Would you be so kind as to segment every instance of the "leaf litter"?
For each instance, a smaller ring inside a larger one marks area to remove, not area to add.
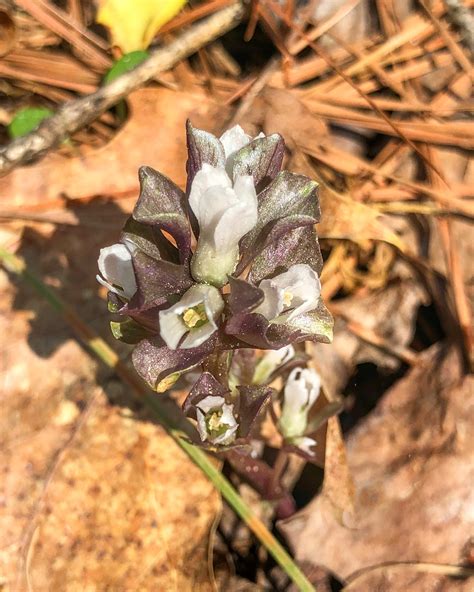
[[[325,476],[297,461],[287,471],[299,512],[279,525],[297,559],[324,591],[334,577],[354,590],[469,590],[470,580],[454,579],[421,564],[467,565],[472,501],[468,487],[472,466],[469,448],[472,383],[465,375],[472,356],[471,320],[472,294],[472,173],[468,151],[472,146],[466,45],[444,2],[422,3],[418,10],[406,2],[376,2],[377,19],[371,18],[367,2],[283,3],[290,25],[267,1],[254,2],[245,46],[242,31],[231,33],[128,97],[125,123],[111,110],[57,151],[0,179],[2,243],[28,253],[49,283],[59,288],[105,334],[105,320],[85,261],[95,261],[101,238],[81,249],[99,219],[112,241],[138,190],[137,167],[145,163],[184,184],[182,123],[190,116],[198,126],[219,133],[236,113],[248,133],[280,131],[286,138],[288,167],[319,180],[323,218],[318,228],[324,257],[323,292],[336,319],[335,343],[309,348],[328,395],[346,396],[339,427],[335,418],[321,432],[320,462]],[[53,316],[31,299],[12,299],[9,279],[3,274],[2,322],[13,341],[2,346],[2,382],[6,403],[3,462],[7,486],[2,521],[6,526],[4,586],[28,585],[42,589],[77,589],[85,580],[97,589],[213,589],[207,558],[210,528],[220,511],[219,499],[205,480],[173,444],[139,409],[128,409],[122,386],[101,374]],[[16,25],[15,43],[8,40],[2,60],[1,134],[6,143],[6,127],[22,107],[56,109],[63,102],[96,89],[120,54],[94,26],[97,11],[90,1],[76,0],[61,5],[23,0],[5,8],[7,32]],[[224,509],[214,557],[219,588],[266,586],[270,572],[278,589],[285,589],[285,576],[270,565],[250,534]],[[219,0],[190,3],[151,42],[158,45],[227,3]],[[270,527],[276,523],[272,506],[242,482],[240,489]],[[279,443],[266,426],[267,456]]]

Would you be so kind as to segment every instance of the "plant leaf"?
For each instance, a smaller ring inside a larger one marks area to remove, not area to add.
[[[261,189],[274,179],[276,175],[280,172],[284,154],[284,141],[280,134],[274,134],[261,138],[257,138],[239,150],[233,158],[233,175],[234,179],[239,175],[252,175],[257,188]]]
[[[8,126],[8,132],[10,137],[14,139],[25,135],[36,129],[43,120],[54,114],[53,110],[43,107],[26,107],[17,112]]]
[[[207,356],[213,352],[216,346],[217,338],[216,333],[200,346],[195,348],[171,350],[163,344],[161,337],[142,340],[135,348],[132,355],[132,360],[137,373],[155,390],[160,387],[160,383],[173,374],[180,373],[202,362]]]
[[[186,214],[185,196],[181,189],[165,176],[151,168],[144,166],[139,169],[140,189],[140,195],[132,215],[135,220],[167,232],[176,240],[182,261],[190,257],[190,246],[191,242],[190,229]]]
[[[254,229],[244,237],[241,243],[241,251],[244,255],[236,273],[240,273],[256,255],[273,242],[280,239],[282,235],[298,227],[311,225],[318,222],[320,218],[320,209],[316,182],[304,176],[282,171],[277,176],[266,189],[258,194],[258,222]]]
[[[145,328],[132,319],[129,318],[121,321],[111,321],[110,324],[111,331],[114,337],[118,340],[128,344],[135,344],[139,342],[150,335],[150,332]]]
[[[130,302],[129,310],[140,311],[165,304],[170,296],[182,293],[193,284],[192,280],[190,276],[188,267],[184,265],[180,265],[164,260],[157,260],[150,257],[141,251],[137,251],[132,257],[136,280],[138,288],[136,293],[133,297]]]
[[[149,52],[142,50],[138,50],[127,53],[114,63],[104,77],[104,83],[107,84],[111,82],[123,74],[132,70],[149,57]]]
[[[323,261],[316,232],[311,222],[311,226],[301,226],[283,234],[278,239],[268,244],[254,260],[251,265],[248,279],[257,285],[265,277],[272,277],[287,270],[291,265],[302,263],[309,265],[319,276],[322,269]]]

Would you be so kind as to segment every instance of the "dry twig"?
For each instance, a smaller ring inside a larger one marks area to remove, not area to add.
[[[186,31],[167,46],[158,49],[144,62],[132,71],[123,75],[114,81],[88,96],[66,103],[51,117],[47,119],[33,132],[12,142],[0,150],[0,176],[8,173],[14,166],[25,163],[56,146],[63,140],[94,120],[106,110],[128,95],[129,93],[153,78],[158,74],[170,68],[237,25],[243,17],[245,9],[241,2],[236,2]]]

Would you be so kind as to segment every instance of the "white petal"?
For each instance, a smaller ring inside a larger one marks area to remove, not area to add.
[[[179,343],[182,338],[189,330],[183,321],[179,313],[175,310],[176,306],[159,312],[160,334],[168,347],[173,350],[177,348]]]
[[[227,160],[231,155],[245,146],[253,139],[250,136],[246,134],[240,125],[236,125],[222,134],[220,140],[223,145],[225,154]]]
[[[308,264],[297,264],[292,266],[285,272],[277,276],[272,279],[273,283],[284,291],[288,291],[292,294],[293,298],[291,305],[292,311],[288,316],[286,320],[290,320],[295,317],[316,308],[321,292],[321,284],[317,274]]]
[[[306,387],[306,382],[301,377],[305,369],[299,368],[295,368],[290,372],[284,390],[284,400],[283,404],[285,413],[298,413],[307,406],[309,395],[308,391]]]
[[[312,447],[316,446],[317,442],[313,439],[308,437],[301,437],[293,439],[292,443],[306,453],[314,457],[315,451],[311,450]]]
[[[253,312],[261,314],[268,320],[271,320],[278,316],[284,310],[283,297],[284,291],[276,286],[274,284],[272,280],[262,280],[259,285],[259,287],[264,293],[264,300]]]
[[[197,427],[200,437],[202,441],[206,441],[208,438],[207,425],[206,427],[205,415],[198,408],[196,412],[197,418]]]
[[[215,444],[227,444],[234,440],[234,436],[238,428],[238,424],[234,416],[233,411],[233,405],[225,404],[222,407],[222,415],[220,419],[220,423],[229,426],[227,430],[222,434],[211,440]]]
[[[305,392],[305,400],[302,401],[302,405],[306,405],[307,407],[311,407],[319,396],[321,387],[321,377],[316,371],[310,368],[294,368],[290,374],[287,381],[287,387],[290,383],[290,390],[296,384],[301,385]],[[285,395],[286,393],[286,387],[285,389]]]
[[[204,297],[203,301],[207,318],[214,329],[217,329],[216,321],[222,313],[224,308],[224,302],[220,293],[216,288],[212,286],[208,286],[204,285],[199,287],[203,293]]]
[[[217,437],[211,440],[213,444],[220,444],[222,445],[229,444],[235,439],[234,436],[238,428],[238,425],[235,425],[235,426],[228,428],[224,433]]]
[[[224,397],[220,396],[213,395],[209,395],[197,403],[196,406],[200,409],[205,413],[207,413],[213,409],[219,409],[224,406],[225,402]]]
[[[190,206],[198,221],[201,228],[201,217],[205,216],[209,216],[209,211],[220,211],[222,204],[219,199],[213,200],[209,204],[209,198],[206,194],[210,188],[218,188],[222,191],[226,188],[232,188],[232,183],[224,168],[217,167],[213,167],[209,164],[205,163],[195,176],[191,186],[189,201]]]
[[[279,366],[284,364],[290,360],[295,356],[295,351],[293,345],[288,345],[278,350],[267,352],[274,355],[275,363]]]
[[[200,233],[200,239],[214,246],[214,241],[216,228],[228,211],[239,205],[237,197],[232,188],[215,186],[208,189],[203,196],[200,205],[200,209],[198,218]]]
[[[187,349],[194,348],[199,346],[209,339],[216,330],[216,326],[208,322],[200,327],[190,330],[188,334],[183,341],[181,345],[181,349]]]
[[[231,404],[224,404],[222,407],[222,411],[221,422],[232,427],[233,427],[238,425],[233,413],[233,405]]]
[[[235,198],[234,205],[230,207],[225,211],[216,225],[213,238],[213,242],[216,249],[228,252],[236,247],[242,237],[254,228],[257,222],[258,206],[257,197],[252,176],[238,176],[233,189]]]
[[[135,294],[137,287],[133,267],[131,253],[124,244],[118,243],[101,249],[98,261],[99,270],[104,280],[100,282],[112,291],[129,299]]]

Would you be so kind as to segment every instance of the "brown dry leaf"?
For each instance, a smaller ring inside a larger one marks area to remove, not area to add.
[[[389,225],[384,223],[384,216],[372,208],[356,201],[335,191],[327,185],[321,188],[321,208],[323,215],[318,228],[320,238],[335,239],[347,239],[356,242],[371,240],[379,240],[391,244],[401,251],[406,251],[406,246],[400,238],[390,229]]]
[[[323,462],[324,470],[324,479],[322,489],[322,495],[330,502],[335,518],[342,523],[351,520],[354,512],[354,482],[347,463],[347,456],[340,424],[338,417],[331,417],[328,421],[320,430],[320,434],[316,438],[317,442],[324,437],[324,458]],[[337,395],[341,394],[339,390],[333,390],[334,382],[328,374],[327,369],[323,367],[324,363],[315,353],[317,344],[307,343],[307,351],[312,357],[308,365],[316,370],[321,375],[324,396],[327,401],[334,401]],[[320,452],[320,446],[317,451]]]
[[[354,511],[354,482],[349,468],[347,462],[347,458],[345,446],[338,417],[333,417],[329,419],[327,426],[325,450],[324,479],[322,491],[322,495],[329,501],[333,508],[334,515],[340,524],[345,524],[352,519]]]
[[[360,323],[363,327],[374,331],[396,350],[408,346],[414,337],[416,317],[420,305],[429,303],[428,298],[420,283],[408,275],[407,270],[402,265],[398,265],[397,269],[403,268],[404,272],[402,276],[392,277],[382,289],[363,295],[356,295],[345,298],[337,302],[337,310],[344,314],[342,318]],[[350,372],[358,363],[371,362],[382,368],[395,370],[400,364],[400,359],[388,352],[362,341],[357,337],[341,323],[335,335],[332,347],[338,355],[345,362]]]
[[[349,467],[355,480],[357,519],[352,528],[345,528],[336,521],[323,495],[318,496],[308,507],[284,524],[283,529],[299,561],[322,565],[344,579],[361,569],[392,561],[417,561],[452,564],[463,562],[463,550],[474,527],[474,500],[472,494],[473,469],[472,454],[474,407],[474,378],[462,376],[457,354],[437,345],[422,354],[420,364],[388,391],[376,409],[357,428],[348,440]],[[388,568],[374,572],[369,583],[365,578],[351,588],[351,592],[378,590],[382,592],[426,592],[434,590],[433,577],[441,590],[468,590],[472,582],[453,582],[452,587],[444,576],[426,576],[407,567],[391,572]]]
[[[22,205],[26,207],[56,200],[60,197],[78,198],[99,195],[135,194],[138,190],[138,168],[144,164],[157,169],[182,187],[185,183],[185,163],[187,157],[185,139],[185,121],[189,117],[195,126],[210,130],[217,130],[227,111],[211,100],[201,89],[177,92],[163,88],[137,90],[128,97],[131,116],[124,126],[108,144],[98,149],[85,149],[74,159],[54,152],[35,165],[17,168],[8,175],[0,179],[0,195],[5,196],[3,206],[8,207]]]
[[[285,138],[286,145],[292,150],[301,145],[314,144],[319,145],[328,138],[329,130],[324,120],[312,114],[308,108],[300,101],[295,93],[285,89],[279,89],[268,87],[262,92],[262,96],[264,119],[262,123],[264,131],[268,134],[277,131]]]
[[[70,336],[61,318],[32,291],[19,284],[15,291],[6,273],[0,270],[0,331],[10,338],[2,344],[0,376],[2,395],[0,466],[4,488],[0,513],[2,539],[0,580],[7,590],[129,590],[210,591],[214,589],[208,567],[209,531],[220,509],[220,499],[210,482],[141,406],[130,401],[128,389],[114,379],[98,377],[96,364]],[[83,292],[88,303],[86,317],[101,318],[103,305],[91,292],[91,270],[82,264],[79,270],[85,280],[78,285],[67,284],[69,292],[76,299]],[[42,256],[42,265],[57,271],[57,264],[44,244],[60,250],[56,232],[38,249]],[[94,248],[81,241],[85,261],[91,260]],[[49,328],[40,334],[35,326],[40,316]],[[79,229],[68,229],[69,243],[75,243]],[[49,275],[49,282],[56,284],[55,275]],[[4,235],[10,245],[13,237]],[[105,390],[96,385],[99,379]],[[63,334],[58,345],[58,332]]]
[[[387,242],[403,252],[408,249],[400,237],[392,231],[385,217],[372,208],[336,191],[322,180],[310,163],[307,156],[298,151],[293,157],[291,163],[291,170],[316,178],[322,183],[319,192],[321,204],[322,218],[317,227],[320,238],[331,239],[344,239],[359,243],[373,240]]]

